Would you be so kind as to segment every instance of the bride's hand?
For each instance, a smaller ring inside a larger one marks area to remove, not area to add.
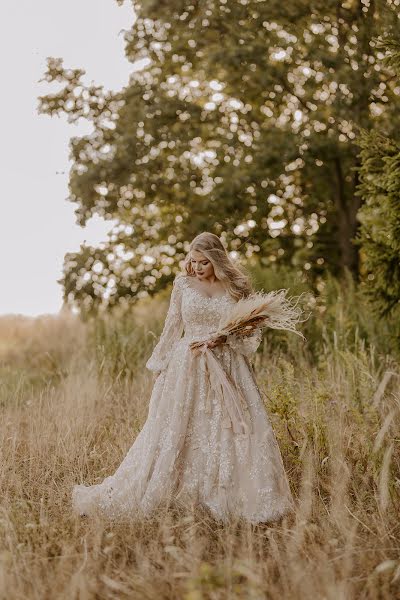
[[[226,336],[222,336],[216,340],[211,340],[206,343],[209,348],[213,348],[226,342]]]
[[[209,348],[213,348],[226,342],[226,336],[222,336],[224,337],[219,338],[216,340],[208,340],[203,343],[203,346],[205,346]],[[201,347],[194,347],[196,348],[192,348],[192,351],[194,356],[198,356],[202,352]]]

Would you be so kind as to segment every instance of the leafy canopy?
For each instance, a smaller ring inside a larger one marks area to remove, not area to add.
[[[70,200],[75,203],[78,222],[83,225],[95,214],[117,222],[107,241],[96,248],[82,246],[79,252],[66,254],[63,281],[66,299],[85,311],[135,298],[163,287],[185,254],[188,242],[203,229],[219,234],[231,252],[241,258],[254,256],[267,265],[282,261],[318,276],[325,267],[334,272],[346,267],[357,273],[359,256],[352,241],[358,226],[356,216],[363,197],[356,195],[359,161],[354,143],[358,128],[383,128],[390,133],[398,127],[398,90],[390,68],[381,64],[373,39],[390,31],[398,25],[397,0],[325,1],[193,0],[146,0],[133,4],[138,17],[126,35],[126,55],[133,65],[129,85],[115,94],[84,82],[84,71],[66,69],[61,59],[49,59],[45,80],[60,84],[59,91],[40,97],[40,110],[50,115],[65,114],[72,123],[82,118],[92,122],[92,133],[71,140]]]

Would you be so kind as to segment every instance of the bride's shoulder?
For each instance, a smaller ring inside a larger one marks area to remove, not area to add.
[[[187,285],[189,278],[189,276],[183,273],[177,273],[174,280],[173,284],[177,287],[182,288]]]

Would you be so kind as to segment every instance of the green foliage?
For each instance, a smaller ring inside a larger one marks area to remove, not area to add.
[[[95,85],[86,86],[83,71],[65,69],[60,59],[49,59],[46,81],[61,84],[59,91],[40,98],[40,110],[50,115],[66,114],[71,123],[83,117],[93,124],[93,132],[71,141],[72,167],[70,181],[70,200],[75,203],[78,222],[83,226],[94,213],[118,222],[107,241],[98,248],[82,246],[79,252],[66,254],[63,280],[66,300],[92,313],[99,305],[139,298],[144,291],[156,292],[168,282],[187,249],[187,241],[202,230],[210,230],[224,238],[229,248],[243,258],[256,254],[265,266],[277,261],[298,266],[316,276],[326,269],[337,272],[345,266],[357,272],[357,253],[352,243],[357,227],[356,215],[362,199],[354,193],[357,182],[357,151],[353,143],[357,127],[384,126],[389,133],[398,127],[398,101],[389,67],[378,65],[374,37],[388,33],[397,25],[397,10],[389,0],[370,3],[302,0],[278,2],[207,0],[190,4],[177,0],[166,2],[148,0],[134,4],[138,19],[126,34],[126,56],[136,66],[127,88],[112,94]]]
[[[359,138],[361,165],[359,172],[360,183],[357,191],[363,199],[364,203],[358,215],[361,226],[356,240],[361,249],[362,261],[362,286],[377,314],[390,317],[393,324],[393,335],[400,339],[400,157],[400,138],[391,139],[387,134],[363,130]],[[388,52],[384,62],[396,70],[398,86],[400,81],[400,41],[390,39],[380,43]]]
[[[360,141],[362,164],[360,171],[360,192],[365,199],[365,204],[358,214],[361,226],[358,238],[363,254],[363,279],[367,293],[383,315],[388,313],[398,306],[400,299],[400,143],[375,132],[363,132]]]
[[[312,279],[301,270],[296,270],[285,265],[273,265],[268,268],[262,268],[257,265],[249,268],[255,287],[267,291],[274,289],[285,288],[289,290],[288,297],[304,294],[300,302],[307,320],[298,327],[306,337],[306,343],[295,335],[267,329],[264,334],[265,345],[269,353],[279,356],[285,355],[288,359],[298,363],[300,357],[320,366],[326,365],[333,353],[347,350],[358,355],[372,351],[381,356],[399,353],[399,325],[387,319],[379,320],[372,305],[367,301],[362,287],[357,285],[349,271],[344,271],[344,276],[339,279],[328,272],[320,277],[315,286]]]
[[[129,311],[119,316],[107,315],[91,320],[89,324],[88,343],[100,375],[104,377],[110,377],[114,380],[132,378],[138,364],[143,363],[145,357],[151,353],[152,340],[143,327],[133,318]]]

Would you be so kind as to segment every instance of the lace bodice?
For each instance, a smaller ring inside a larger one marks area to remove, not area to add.
[[[228,292],[221,296],[208,298],[191,286],[191,277],[183,275],[177,275],[174,281],[170,302],[163,329],[159,340],[146,364],[147,369],[154,371],[161,371],[166,368],[173,351],[178,343],[189,343],[195,340],[207,339],[211,334],[217,330],[220,319],[236,301]],[[226,342],[231,349],[247,356],[251,355],[257,350],[262,338],[261,330],[257,330],[254,334],[246,338],[239,338],[234,335],[228,335]]]

